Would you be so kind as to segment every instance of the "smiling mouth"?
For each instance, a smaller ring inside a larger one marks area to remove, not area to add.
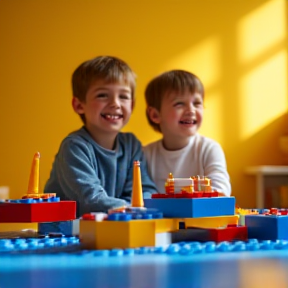
[[[193,119],[189,120],[185,120],[179,121],[181,125],[182,124],[195,124],[193,125],[197,124],[197,120]]]
[[[118,120],[123,118],[123,115],[115,114],[101,114],[101,117],[105,118],[103,119],[112,120]]]

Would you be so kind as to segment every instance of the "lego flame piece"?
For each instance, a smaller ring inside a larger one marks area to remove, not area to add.
[[[38,152],[37,151],[34,155],[31,167],[31,169],[28,187],[27,193],[22,197],[22,199],[33,198],[40,198],[47,199],[52,197],[56,197],[56,193],[39,193],[39,177],[40,157],[40,153]]]
[[[37,151],[34,155],[31,168],[30,176],[29,181],[27,194],[37,194],[39,193],[38,188],[39,190],[39,171],[40,153],[38,152]]]
[[[132,197],[131,206],[134,207],[144,207],[144,203],[143,199],[142,188],[141,174],[140,167],[140,162],[138,161],[134,161],[133,174],[133,180]]]

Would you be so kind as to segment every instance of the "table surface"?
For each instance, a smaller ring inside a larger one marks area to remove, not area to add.
[[[277,241],[270,247],[271,241],[266,241],[262,248],[255,251],[229,251],[231,247],[244,247],[240,241],[232,244],[222,242],[215,247],[223,247],[211,253],[206,252],[198,248],[208,247],[209,242],[201,244],[197,242],[174,244],[173,248],[189,246],[195,249],[184,255],[175,249],[165,253],[157,253],[138,249],[138,253],[129,255],[115,253],[113,257],[110,250],[102,254],[96,251],[79,250],[70,252],[46,253],[40,255],[25,253],[13,255],[13,252],[0,254],[0,287],[6,288],[15,287],[28,288],[89,287],[114,288],[152,288],[156,287],[167,288],[177,287],[186,288],[200,287],[207,288],[211,287],[215,288],[278,287],[288,287],[288,241],[283,245],[282,250],[271,248]],[[114,250],[119,252],[124,250]]]
[[[288,166],[281,166],[265,165],[263,166],[252,166],[248,167],[243,171],[247,174],[254,175],[258,174],[267,175],[288,175]]]

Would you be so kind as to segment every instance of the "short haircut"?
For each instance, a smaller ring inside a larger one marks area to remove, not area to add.
[[[108,82],[106,83],[124,83],[131,87],[131,93],[132,101],[134,101],[135,95],[136,78],[136,74],[132,70],[124,61],[116,57],[108,56],[100,56],[84,62],[77,67],[72,76],[72,86],[73,96],[77,98],[82,102],[86,102],[86,95],[91,83],[97,80],[103,80]],[[81,119],[85,124],[85,119],[84,115],[80,115]]]
[[[173,91],[183,93],[187,90],[194,94],[196,92],[201,94],[201,95],[204,100],[204,87],[200,79],[195,75],[187,71],[181,70],[172,70],[161,74],[150,81],[147,86],[145,92],[146,106],[147,104],[146,116],[150,125],[151,125],[156,132],[161,132],[160,125],[153,122],[150,118],[148,114],[148,108],[153,107],[160,111],[161,109],[161,104],[164,97],[167,93]]]

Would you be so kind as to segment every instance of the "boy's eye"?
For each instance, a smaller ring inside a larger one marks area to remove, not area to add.
[[[184,104],[183,102],[178,102],[174,103],[175,108],[176,106],[180,106]]]
[[[99,98],[103,98],[108,97],[108,95],[104,93],[101,93],[96,95],[98,99]]]
[[[199,107],[203,105],[204,104],[200,101],[196,101],[193,103],[195,107]]]
[[[120,97],[120,99],[128,100],[131,99],[130,95],[121,94],[119,97]]]

